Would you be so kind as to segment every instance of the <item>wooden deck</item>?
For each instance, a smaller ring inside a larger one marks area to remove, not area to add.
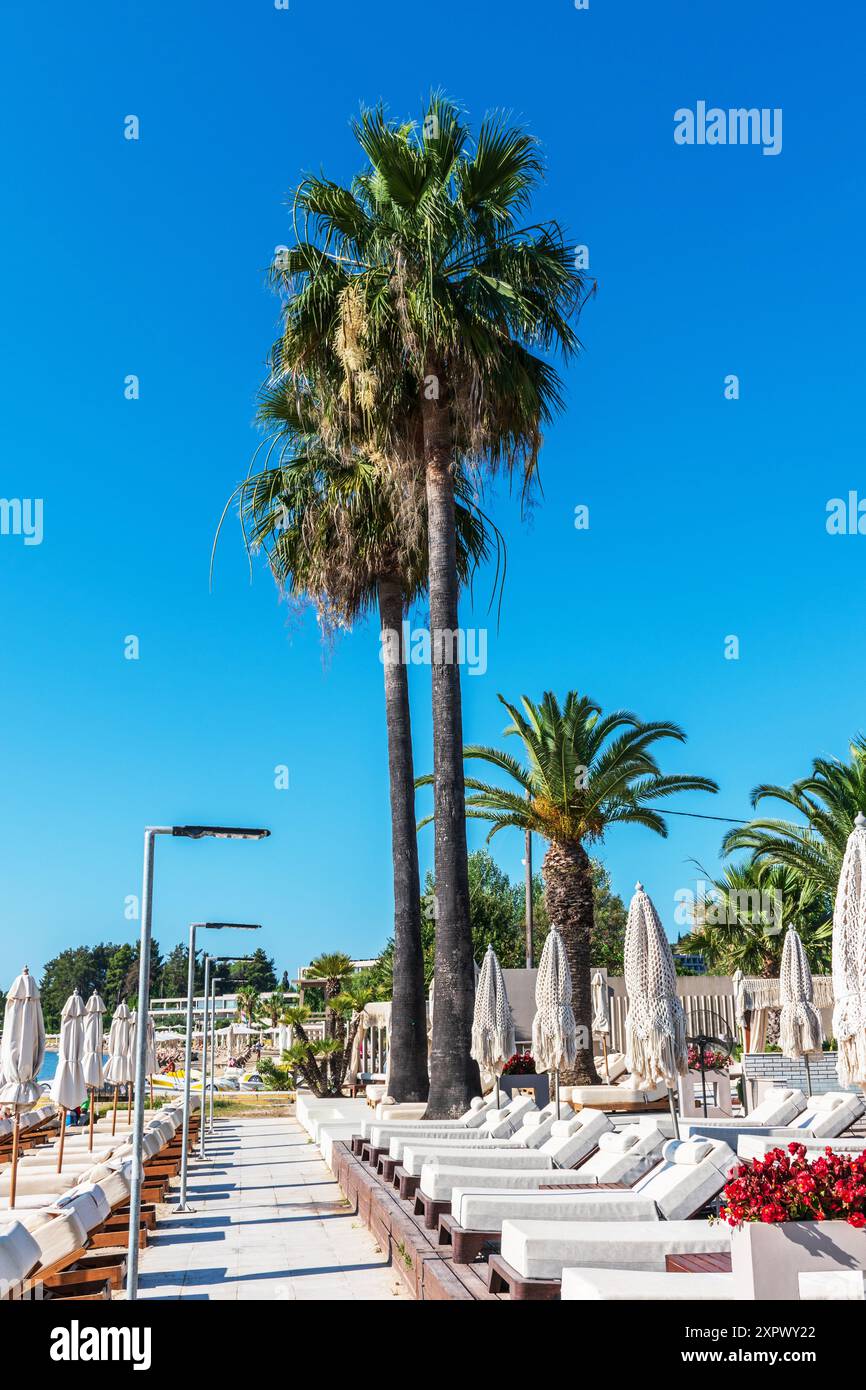
[[[437,1231],[425,1229],[423,1216],[414,1215],[412,1201],[401,1201],[395,1188],[352,1152],[350,1142],[335,1142],[334,1147],[334,1173],[348,1201],[370,1230],[413,1296],[420,1301],[504,1301],[487,1289],[487,1265],[454,1265],[450,1247],[437,1245]]]

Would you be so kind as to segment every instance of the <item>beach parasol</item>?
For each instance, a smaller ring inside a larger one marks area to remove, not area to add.
[[[84,1051],[84,1022],[85,1010],[77,987],[64,1005],[61,1015],[57,1068],[51,1087],[51,1095],[60,1110],[60,1134],[59,1138],[57,1172],[62,1170],[67,1111],[77,1109],[85,1102],[87,1091],[82,1066],[82,1059]]]
[[[14,1112],[12,1163],[9,1203],[11,1209],[15,1204],[20,1128],[20,1109],[34,1104],[41,1092],[36,1079],[44,1058],[45,1048],[45,1029],[37,985],[26,967],[14,981],[7,993],[0,1065],[4,1080],[0,1093],[0,1103],[13,1106]]]
[[[652,901],[639,882],[630,904],[624,946],[624,970],[628,1004],[626,1023],[626,1057],[637,1086],[649,1088],[662,1084],[667,1087],[675,1137],[679,1138],[674,1092],[678,1076],[686,1074],[688,1065],[685,1014],[676,991],[676,974],[670,945]]]
[[[103,1087],[103,1017],[106,1007],[100,995],[94,990],[87,1002],[84,1013],[84,1042],[82,1068],[85,1085],[89,1093],[89,1112],[88,1117],[89,1139],[88,1146],[92,1151],[94,1116],[96,1105],[96,1092]]]
[[[780,976],[780,989],[781,1005],[779,1042],[783,1055],[795,1060],[802,1056],[805,1062],[808,1093],[812,1095],[808,1053],[820,1051],[823,1043],[823,1029],[820,1015],[813,1002],[814,992],[811,972],[801,938],[793,927],[789,927],[784,943]]]
[[[832,941],[832,966],[834,1002],[833,1033],[838,1043],[837,1075],[842,1085],[866,1085],[866,817],[859,811],[845,849],[834,906]]]
[[[603,973],[597,970],[593,973],[591,983],[592,1019],[591,1030],[593,1037],[601,1040],[607,1078],[608,1083],[610,1079],[607,1046],[607,1040],[610,1035],[610,1021],[609,1016],[606,983]]]
[[[153,1074],[157,1069],[155,1029],[152,1017],[148,1012],[146,1031],[147,1031],[144,1075],[149,1079],[150,1095],[150,1103],[153,1108]],[[133,1011],[130,1017],[130,1057],[135,1058],[135,1040],[138,1016],[137,1011]]]
[[[557,927],[552,924],[543,948],[536,981],[536,1013],[532,1027],[532,1047],[537,1071],[546,1070],[555,1073],[557,1112],[559,1118],[559,1072],[562,1067],[571,1067],[577,1058],[577,1029],[571,1002],[572,996],[571,976],[563,940]]]
[[[481,1068],[485,1068],[494,1074],[497,1093],[497,1109],[499,1105],[499,1076],[505,1064],[515,1052],[515,1034],[513,1017],[500,964],[492,945],[488,945],[477,984],[473,1017],[470,1054]]]
[[[132,1069],[130,1015],[128,1007],[125,1002],[121,1001],[114,1013],[109,1033],[108,1044],[109,1057],[105,1069],[105,1080],[114,1090],[112,1125],[112,1136],[116,1131],[118,1093],[120,1085],[128,1085],[131,1093]]]

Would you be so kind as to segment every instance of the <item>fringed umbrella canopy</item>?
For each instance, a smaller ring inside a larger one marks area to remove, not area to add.
[[[485,954],[476,991],[472,1030],[470,1055],[482,1067],[498,1075],[515,1050],[515,1034],[513,1017],[506,990],[503,972],[493,947],[489,945]]]
[[[687,1072],[686,1025],[684,1011],[676,991],[676,975],[671,949],[657,912],[651,900],[639,882],[630,904],[625,940],[625,982],[629,1005],[626,1021],[626,1061],[635,1077],[637,1086],[650,1088],[662,1083],[672,1089],[676,1084],[676,1077]]]
[[[555,1071],[573,1066],[577,1051],[577,1030],[571,1002],[572,990],[570,971],[561,934],[555,926],[551,926],[543,948],[536,981],[536,1013],[532,1028],[533,1055],[538,1071]]]
[[[26,967],[14,981],[7,994],[0,1066],[5,1082],[0,1090],[0,1102],[18,1107],[35,1104],[41,1093],[36,1079],[43,1062],[45,1050],[45,1030],[40,1000],[36,983]]]
[[[85,1009],[77,988],[65,1003],[61,1016],[57,1069],[51,1087],[51,1095],[56,1104],[64,1109],[75,1109],[84,1103],[87,1093],[82,1064],[84,1049],[84,1023]]]
[[[133,1077],[133,1066],[131,1054],[131,1030],[130,1013],[127,1004],[122,1001],[115,1010],[109,1034],[108,1045],[109,1058],[105,1068],[105,1080],[109,1086],[117,1087],[129,1083]]]
[[[154,1022],[152,1018],[148,1013],[146,1029],[146,1047],[144,1075],[148,1077],[153,1075],[157,1069]],[[137,1021],[138,1017],[137,1011],[133,1011],[130,1017],[130,1038],[129,1047],[131,1066],[134,1072],[135,1065]]]
[[[781,1006],[779,1043],[783,1054],[794,1060],[808,1053],[820,1051],[823,1040],[823,1030],[820,1015],[813,1002],[814,996],[812,976],[801,938],[794,928],[789,927],[784,943],[780,977]]]
[[[607,1038],[610,1034],[610,1021],[605,980],[601,970],[593,973],[591,984],[592,1012],[592,1023],[591,1030],[594,1037],[599,1038]]]
[[[86,1088],[97,1090],[103,1086],[103,1016],[105,1012],[105,1003],[95,990],[89,998],[84,1010],[84,1034],[82,1070]]]
[[[838,884],[833,917],[832,952],[833,990],[834,995],[833,1032],[838,1044],[837,1075],[842,1085],[866,1085],[866,818],[859,811],[847,843]]]

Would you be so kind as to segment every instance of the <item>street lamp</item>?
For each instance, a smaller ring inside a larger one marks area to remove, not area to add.
[[[149,986],[155,838],[159,835],[197,839],[204,838],[261,840],[271,835],[268,829],[213,826],[146,826],[144,832],[142,907],[138,992],[138,1015],[143,1024],[136,1030],[135,1091],[128,1253],[127,1300],[137,1299],[139,1251],[139,1227],[143,1173],[143,1158],[142,1154],[144,1122],[145,1080],[147,1057],[147,1020],[149,1008]]]
[[[187,1017],[186,1029],[183,1121],[180,1201],[176,1208],[177,1212],[189,1212],[193,1210],[187,1203],[187,1178],[190,1111],[192,1034],[193,1029],[196,934],[198,930],[218,931],[227,929],[245,931],[261,930],[260,924],[220,922],[200,923],[191,923],[189,929]],[[205,1098],[205,1085],[206,1037],[203,1037],[202,1074],[201,1130],[204,1126]],[[208,989],[209,957],[205,957],[205,995]],[[206,1031],[206,1014],[207,998],[205,998],[205,1007],[203,1011],[203,1027]],[[200,1157],[204,1157],[200,1131]]]

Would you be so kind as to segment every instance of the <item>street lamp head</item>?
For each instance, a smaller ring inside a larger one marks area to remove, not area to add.
[[[222,839],[260,840],[269,837],[271,832],[267,829],[211,826],[193,826],[173,826],[171,832],[173,836],[197,839],[207,837]]]
[[[203,922],[191,924],[197,929],[208,930],[221,930],[225,929],[247,931],[262,930],[261,924],[255,924],[228,922]]]

